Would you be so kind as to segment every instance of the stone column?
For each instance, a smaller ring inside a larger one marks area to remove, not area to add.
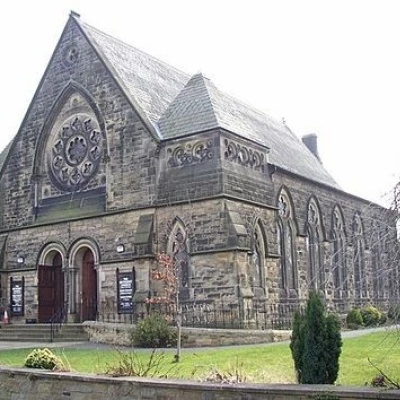
[[[77,302],[77,281],[78,269],[75,267],[71,267],[69,270],[69,313],[68,320],[71,322],[76,322],[79,320]]]
[[[70,283],[69,264],[69,260],[68,258],[63,261],[62,269],[63,283],[63,289],[64,293],[63,298],[64,313],[66,313],[67,314],[63,316],[66,317],[68,321],[68,314],[70,313],[70,300],[69,296],[70,288]]]

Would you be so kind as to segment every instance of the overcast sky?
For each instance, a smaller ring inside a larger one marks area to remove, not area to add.
[[[221,89],[280,120],[284,118],[288,126],[300,137],[309,133],[317,133],[319,140],[319,151],[324,165],[344,190],[372,201],[389,205],[388,195],[400,175],[398,151],[400,143],[398,120],[400,101],[400,60],[399,49],[400,27],[400,2],[385,0],[375,1],[361,0],[333,1],[205,0],[198,1],[182,0],[115,0],[111,1],[37,0],[36,1],[4,1],[1,6],[0,43],[2,66],[0,76],[0,112],[2,123],[0,138],[0,149],[4,148],[16,133],[68,18],[71,9],[81,14],[82,20],[190,74],[201,72],[210,79]]]

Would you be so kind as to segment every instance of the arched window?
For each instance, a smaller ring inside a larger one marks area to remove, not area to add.
[[[178,276],[180,298],[184,299],[189,298],[190,293],[189,289],[191,276],[190,274],[189,255],[189,243],[185,227],[181,221],[176,221],[176,222],[169,236],[168,243],[168,253],[174,258],[175,266]]]
[[[385,250],[385,255],[387,272],[388,286],[388,296],[392,299],[397,298],[398,294],[399,286],[399,271],[397,249],[397,234],[394,228],[390,228],[389,226],[385,226],[385,237],[383,241]]]
[[[371,261],[372,267],[372,281],[373,297],[376,302],[381,298],[383,294],[384,284],[383,285],[384,277],[384,272],[382,269],[382,238],[376,221],[373,221],[371,227],[371,231],[369,236],[370,240]]]
[[[333,248],[333,257],[332,268],[335,292],[336,297],[343,297],[348,288],[348,283],[346,267],[345,239],[344,222],[343,216],[341,210],[336,206],[333,211],[332,218],[332,226]]]
[[[325,269],[324,260],[323,241],[324,241],[322,229],[321,215],[315,199],[311,199],[308,206],[307,221],[308,249],[308,280],[309,288],[314,289],[325,289]]]
[[[258,293],[261,295],[265,295],[265,260],[266,248],[264,238],[264,231],[259,220],[255,226],[253,239],[252,260],[252,283],[254,294]]]
[[[360,298],[365,297],[366,293],[366,283],[364,271],[365,267],[365,250],[363,234],[363,228],[361,218],[359,214],[355,214],[353,225],[354,245],[354,283],[356,295]]]
[[[290,289],[297,289],[297,273],[295,267],[295,253],[294,249],[295,243],[294,236],[295,238],[295,225],[293,215],[293,208],[288,193],[283,189],[278,199],[278,210],[277,231],[278,247],[280,254],[280,284],[281,288],[290,293]]]

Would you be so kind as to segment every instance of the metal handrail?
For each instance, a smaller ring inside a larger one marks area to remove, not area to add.
[[[66,305],[64,305],[58,309],[53,315],[50,319],[50,342],[54,342],[55,331],[57,327],[61,329],[63,323],[65,318],[66,312]]]

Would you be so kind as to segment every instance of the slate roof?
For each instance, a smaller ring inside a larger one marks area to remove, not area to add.
[[[129,93],[145,113],[147,117],[152,123],[156,123],[171,102],[184,87],[190,76],[147,54],[135,48],[84,23],[77,19],[78,22],[97,49],[106,59],[111,65],[122,81]]]
[[[295,134],[285,125],[275,120],[264,113],[248,105],[221,91],[208,79],[199,74],[192,77],[161,61],[125,43],[96,29],[76,18],[77,22],[81,27],[100,55],[104,57],[106,63],[115,73],[133,102],[139,108],[138,112],[153,126],[161,139],[177,138],[188,134],[215,128],[223,128],[270,148],[269,162],[281,168],[309,179],[339,189],[338,185],[318,160]]]
[[[269,162],[283,169],[320,183],[339,189],[338,185],[318,160],[303,143],[288,127],[256,109],[219,90],[211,81],[200,74],[196,74],[192,78],[187,74],[135,48],[84,23],[75,15],[71,15],[89,40],[130,99],[137,110],[152,131],[156,133],[161,140],[181,137],[188,134],[216,128],[225,129],[270,148]],[[11,146],[11,142],[0,154],[0,170],[6,159]]]

